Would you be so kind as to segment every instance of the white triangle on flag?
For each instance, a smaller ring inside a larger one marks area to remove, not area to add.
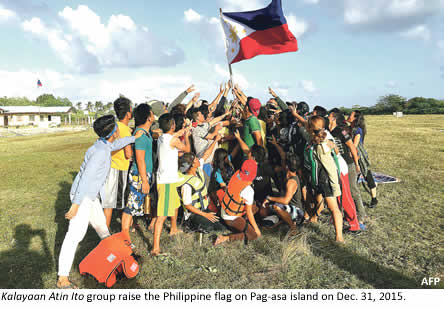
[[[226,45],[226,50],[228,61],[231,64],[238,54],[240,49],[240,41],[244,38],[252,34],[255,30],[239,22],[232,19],[232,18],[225,16],[222,12],[221,17],[221,21],[223,29],[224,29]]]

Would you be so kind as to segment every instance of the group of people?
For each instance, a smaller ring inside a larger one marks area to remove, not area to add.
[[[364,144],[366,133],[364,117],[358,110],[353,112],[347,117],[338,109],[327,110],[318,105],[310,112],[307,102],[285,102],[269,87],[271,98],[263,106],[258,99],[246,96],[239,86],[228,83],[221,85],[219,93],[211,103],[200,99],[197,92],[187,104],[181,103],[195,89],[192,85],[169,104],[156,100],[134,106],[128,98],[120,97],[113,103],[117,119],[112,115],[100,117],[92,125],[99,138],[87,151],[83,162],[71,188],[71,207],[64,217],[71,221],[60,252],[57,288],[73,288],[69,275],[78,243],[82,240],[90,223],[102,239],[110,235],[109,228],[114,210],[121,209],[121,230],[130,241],[130,232],[138,226],[136,218],[148,218],[149,228],[153,233],[152,257],[162,254],[160,242],[165,220],[170,219],[170,236],[179,233],[184,229],[202,232],[220,231],[213,245],[219,245],[227,241],[252,241],[261,236],[261,229],[272,229],[282,223],[287,224],[292,234],[305,222],[316,223],[325,204],[331,212],[338,242],[343,242],[343,231],[356,235],[366,229],[367,215],[358,186],[358,176],[362,174],[370,189],[372,199],[369,208],[377,205],[376,190]],[[134,128],[129,127],[130,119],[134,119]],[[226,99],[231,89],[233,100]],[[344,218],[348,227],[343,229]]]

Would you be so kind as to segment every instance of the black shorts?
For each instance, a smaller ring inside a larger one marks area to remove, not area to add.
[[[316,194],[321,194],[325,197],[334,197],[333,192],[333,190],[331,186],[327,172],[324,169],[320,169],[318,180],[318,185],[315,190]]]

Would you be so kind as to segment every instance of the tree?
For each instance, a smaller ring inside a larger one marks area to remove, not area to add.
[[[392,94],[391,94],[380,97],[377,103],[374,107],[375,112],[379,114],[387,113],[391,113],[401,111],[403,111],[404,107],[406,103],[406,98],[403,97],[398,95]]]
[[[39,96],[38,96],[36,100],[36,104],[39,106],[45,107],[52,106],[58,106],[58,100],[51,94],[43,94]]]
[[[113,108],[113,104],[114,103],[110,102],[106,104],[105,108],[107,112],[110,112]]]
[[[79,111],[83,110],[82,109],[82,103],[81,102],[77,102],[76,105],[76,109]]]
[[[96,101],[94,107],[96,113],[103,111],[104,106],[102,102],[100,101]]]
[[[92,102],[89,101],[87,104],[86,109],[88,112],[92,112],[93,108],[93,106]]]

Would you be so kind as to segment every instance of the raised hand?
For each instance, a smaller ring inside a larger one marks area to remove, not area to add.
[[[195,87],[193,83],[189,88],[186,89],[186,91],[188,94],[194,91],[195,91]]]
[[[240,135],[239,130],[235,130],[234,133],[233,133],[236,138],[236,139],[240,139]]]
[[[195,102],[197,102],[200,96],[200,93],[198,92],[196,92],[193,97],[192,100]]]
[[[268,87],[268,88],[270,95],[274,96],[272,97],[277,97],[276,93],[270,88],[272,87]]]

